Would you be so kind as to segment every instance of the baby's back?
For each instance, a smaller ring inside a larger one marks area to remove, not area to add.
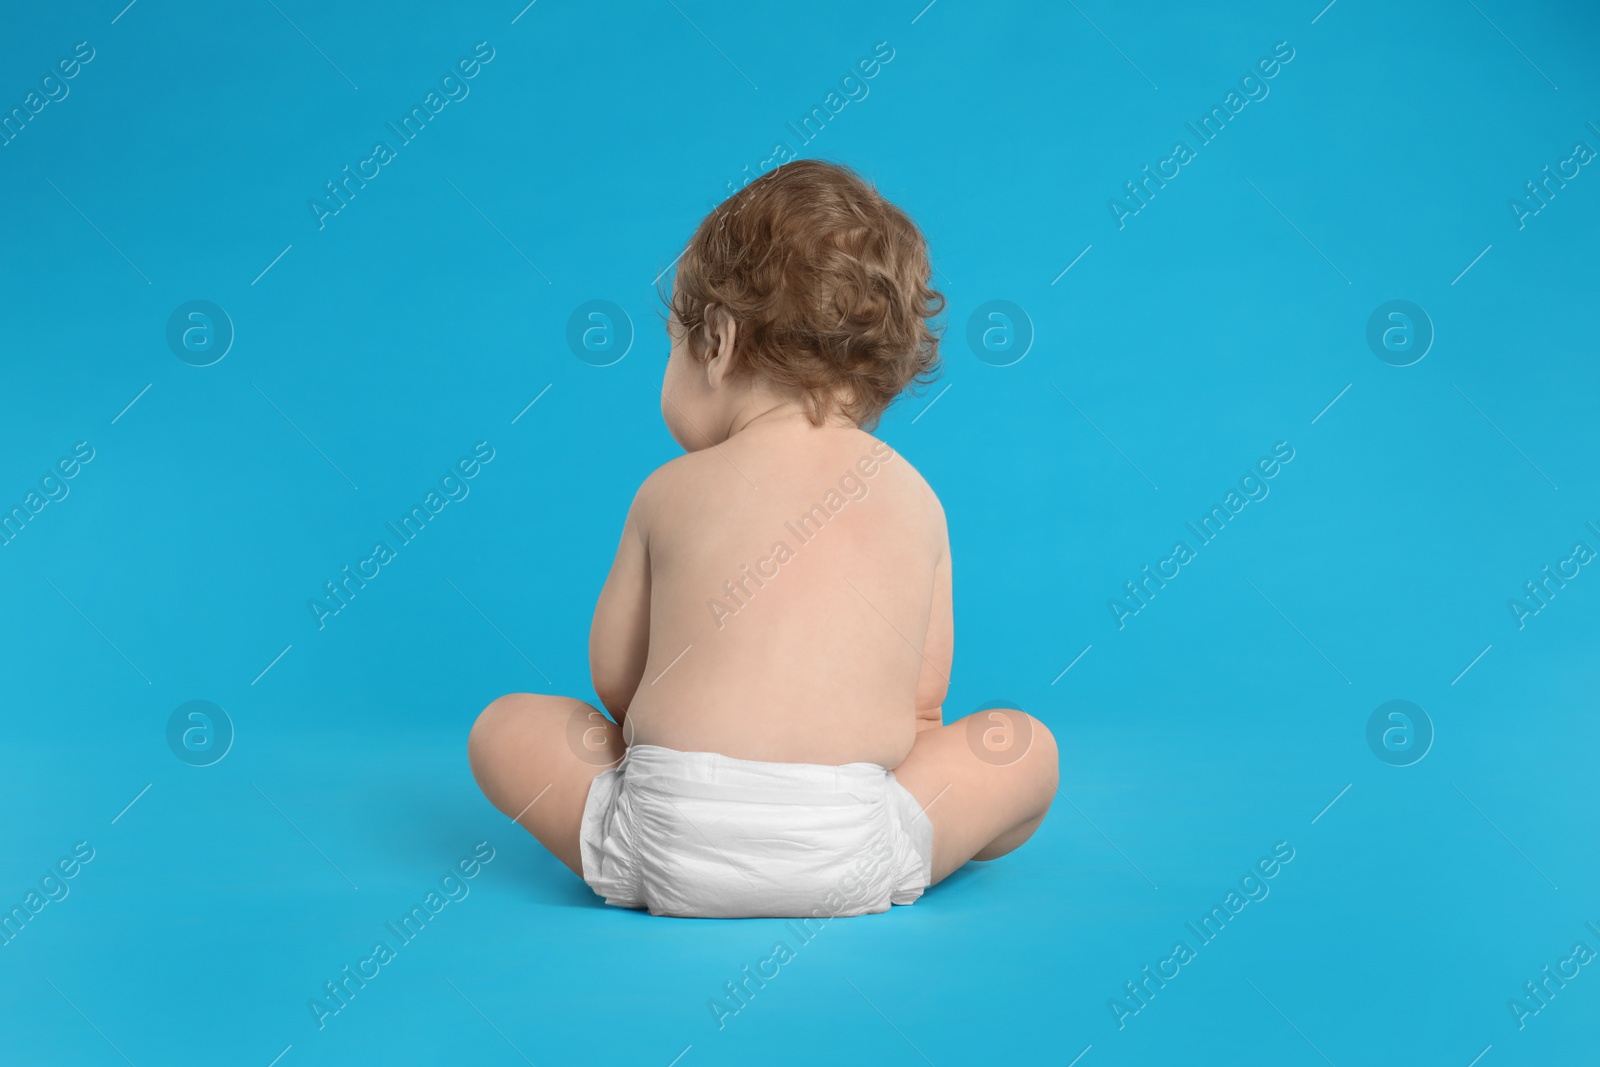
[[[922,654],[936,603],[935,577],[948,552],[943,512],[931,489],[901,456],[859,429],[751,426],[718,446],[682,456],[651,477],[639,517],[648,548],[650,612],[648,655],[642,680],[627,712],[629,741],[758,760],[836,764],[861,761],[896,767],[912,747],[917,709],[940,704],[949,663]],[[947,632],[948,618],[932,621]]]

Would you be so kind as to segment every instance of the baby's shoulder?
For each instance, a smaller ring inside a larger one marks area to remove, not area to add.
[[[660,497],[671,496],[703,489],[715,483],[721,474],[716,468],[716,455],[716,449],[707,449],[682,454],[662,464],[649,474],[640,485],[639,493],[647,497]]]
[[[714,456],[713,449],[682,454],[664,463],[646,476],[636,491],[630,510],[631,518],[645,528],[658,526],[678,512],[699,510],[706,500],[717,495],[721,473],[706,461]]]
[[[922,510],[943,525],[944,513],[941,502],[932,487],[910,460],[886,443],[863,432],[861,436],[871,449],[857,462],[857,471],[869,477],[875,477],[887,486],[895,486],[909,506]],[[876,465],[876,473],[868,474]]]

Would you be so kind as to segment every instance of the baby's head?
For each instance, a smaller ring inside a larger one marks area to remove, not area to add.
[[[770,171],[718,206],[699,225],[677,265],[668,325],[673,347],[663,385],[663,415],[676,440],[690,451],[720,442],[738,420],[785,403],[805,413],[813,425],[852,425],[871,430],[890,403],[913,382],[929,382],[939,368],[938,335],[928,322],[944,308],[944,298],[932,288],[925,240],[913,221],[849,169],[817,160],[797,160]]]

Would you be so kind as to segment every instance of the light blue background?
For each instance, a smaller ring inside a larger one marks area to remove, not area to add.
[[[1593,1061],[1600,1036],[1600,967],[1585,967],[1520,1031],[1506,1002],[1600,926],[1596,769],[1600,573],[1587,566],[1520,630],[1506,602],[1600,525],[1594,328],[1600,172],[1589,164],[1520,230],[1508,202],[1581,141],[1600,150],[1595,13],[1580,3],[1109,5],[630,3],[322,4],[120,1],[14,9],[0,38],[0,103],[9,110],[82,39],[96,56],[0,155],[6,211],[0,501],[9,510],[80,440],[96,457],[0,554],[4,726],[0,902],[9,909],[80,839],[96,856],[0,953],[0,1063],[632,1063],[863,1062],[1517,1064]],[[674,921],[611,910],[477,795],[464,759],[466,730],[489,699],[519,689],[589,697],[587,623],[634,487],[676,452],[657,415],[664,346],[653,282],[744,166],[755,168],[880,40],[895,56],[802,152],[855,166],[924,226],[950,307],[942,381],[894,408],[879,431],[942,495],[956,559],[957,652],[947,718],[1005,699],[1043,718],[1061,742],[1063,796],[1031,844],[881,917],[833,922],[720,1031],[706,1003],[785,933],[776,921]],[[482,439],[497,451],[470,489],[320,631],[306,605]],[[1296,450],[1270,488],[1120,631],[1107,604],[1280,440]],[[306,1003],[482,839],[497,858],[321,1031]],[[1270,887],[1120,1031],[1108,1004],[1280,840],[1297,850]],[[1106,205],[1283,40],[1296,51],[1269,88],[1120,230]],[[482,40],[496,58],[320,231],[308,204]],[[1397,369],[1366,347],[1367,316],[1391,298],[1423,306],[1438,334],[1426,359]],[[167,349],[167,317],[191,298],[226,308],[238,336],[224,360],[196,369]],[[625,360],[597,369],[566,347],[568,314],[592,298],[626,308],[637,336]],[[188,767],[166,747],[167,716],[193,698],[225,707],[237,738],[215,766]],[[1367,748],[1367,717],[1391,698],[1425,708],[1437,736],[1422,762],[1397,769]],[[966,346],[968,316],[995,298],[1022,306],[1035,336],[1022,362],[995,368]]]

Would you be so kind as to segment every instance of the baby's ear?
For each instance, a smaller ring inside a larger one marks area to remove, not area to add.
[[[709,349],[705,365],[708,383],[713,388],[719,387],[730,377],[734,369],[734,349],[737,332],[737,325],[732,316],[721,306],[712,306],[705,311],[704,324]]]

